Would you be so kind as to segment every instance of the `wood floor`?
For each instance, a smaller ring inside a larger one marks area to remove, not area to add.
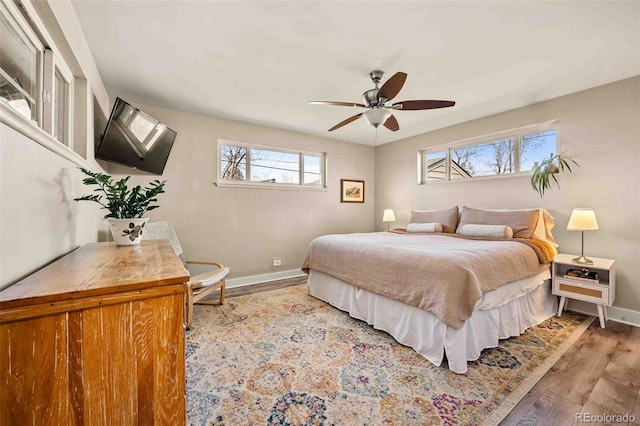
[[[597,318],[580,338],[529,392],[503,421],[501,425],[576,425],[586,423],[576,420],[579,412],[583,419],[588,415],[634,415],[636,422],[616,422],[614,418],[604,422],[591,422],[591,424],[624,424],[635,425],[640,424],[640,328],[610,321],[605,322],[606,329],[601,329]]]
[[[553,426],[589,424],[612,424],[633,425],[640,424],[640,328],[610,321],[606,322],[606,329],[600,329],[597,318],[580,338],[527,394],[503,421],[501,425]],[[227,289],[226,296],[230,298],[306,283],[306,277],[301,277],[243,287]],[[625,416],[635,416],[636,422],[616,422],[616,417],[603,422],[597,422],[596,416]],[[578,420],[579,415],[592,422]]]

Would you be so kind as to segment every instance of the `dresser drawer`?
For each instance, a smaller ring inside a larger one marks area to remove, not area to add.
[[[609,305],[609,290],[608,286],[599,285],[565,279],[554,279],[554,294],[574,299],[576,299],[599,304]]]

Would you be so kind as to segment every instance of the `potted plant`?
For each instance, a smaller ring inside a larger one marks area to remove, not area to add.
[[[92,201],[100,204],[102,208],[109,211],[104,217],[108,222],[116,245],[135,245],[140,243],[144,226],[148,219],[143,217],[146,212],[158,208],[156,196],[164,192],[165,181],[153,180],[149,186],[143,188],[139,185],[129,189],[127,185],[130,175],[116,182],[109,175],[80,168],[87,177],[83,179],[83,184],[88,186],[95,185],[97,194],[86,195],[74,199],[74,201]]]
[[[566,169],[570,172],[572,172],[570,163],[579,166],[577,162],[571,158],[565,152],[554,155],[552,152],[549,157],[542,160],[539,164],[536,162],[532,171],[531,180],[531,184],[534,190],[539,193],[541,197],[544,195],[545,190],[551,188],[552,179],[559,188],[560,186],[555,174]]]

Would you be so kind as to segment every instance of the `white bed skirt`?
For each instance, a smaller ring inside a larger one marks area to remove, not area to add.
[[[309,274],[308,285],[309,294],[349,313],[352,317],[365,321],[375,328],[388,332],[401,344],[411,347],[435,365],[440,366],[446,353],[449,369],[456,373],[462,374],[467,372],[467,361],[473,361],[478,359],[482,350],[486,348],[497,347],[500,339],[520,335],[528,328],[538,324],[555,314],[557,310],[557,298],[551,294],[548,270],[530,278],[509,284],[487,294],[476,305],[476,309],[463,327],[457,330],[447,326],[430,313],[415,307],[369,292],[317,271],[311,270]]]

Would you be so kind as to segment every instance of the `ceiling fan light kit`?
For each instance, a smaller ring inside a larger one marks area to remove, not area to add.
[[[381,124],[385,123],[390,116],[391,116],[391,112],[387,109],[383,108],[374,108],[368,110],[363,113],[363,115],[366,121],[375,128],[378,128]]]
[[[374,85],[374,88],[366,91],[362,95],[364,104],[349,102],[321,101],[310,101],[309,103],[314,104],[368,108],[367,111],[352,116],[332,127],[329,131],[332,131],[352,122],[363,116],[367,122],[375,128],[377,128],[382,124],[391,131],[395,131],[399,130],[399,125],[392,113],[392,110],[421,110],[451,107],[455,105],[455,101],[427,100],[413,100],[397,102],[391,105],[385,104],[391,100],[400,92],[407,78],[407,74],[399,71],[395,74],[380,87],[378,87],[385,74],[382,70],[374,70],[369,73],[369,77]]]

